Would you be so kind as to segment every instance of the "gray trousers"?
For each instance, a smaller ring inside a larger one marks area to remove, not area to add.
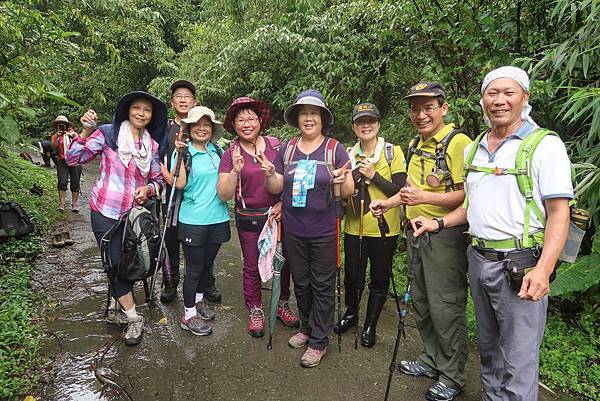
[[[419,357],[419,361],[439,371],[440,381],[449,386],[463,388],[466,381],[465,366],[468,354],[466,320],[467,278],[466,241],[465,226],[443,229],[439,234],[430,234],[420,240],[421,245],[420,249],[413,248],[413,231],[407,228],[407,250],[409,267],[414,274],[412,292],[414,315],[415,321],[423,342],[424,351]]]
[[[467,251],[470,283],[476,316],[480,353],[482,399],[486,401],[538,401],[539,351],[543,338],[548,300],[547,296],[536,302],[520,299],[509,286],[503,270],[503,262],[490,262],[470,246]]]

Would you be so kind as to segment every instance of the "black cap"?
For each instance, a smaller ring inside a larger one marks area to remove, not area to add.
[[[173,94],[176,90],[177,89],[182,87],[187,88],[192,92],[193,96],[196,96],[196,89],[195,87],[190,81],[186,80],[177,80],[172,84],[170,88],[171,90],[171,95],[174,95]]]
[[[435,97],[442,96],[445,100],[446,96],[444,90],[441,84],[437,82],[433,81],[434,82],[420,82],[416,84],[410,88],[410,94],[404,97],[403,99],[407,99],[420,96],[427,97]]]
[[[361,103],[354,106],[352,113],[352,120],[353,122],[357,119],[361,117],[367,116],[375,118],[380,121],[380,113],[376,105],[369,103]]]

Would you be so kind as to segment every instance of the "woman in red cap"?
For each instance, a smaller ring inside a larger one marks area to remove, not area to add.
[[[264,136],[264,131],[268,128],[271,117],[271,111],[265,102],[247,97],[240,97],[232,102],[225,116],[224,127],[228,132],[237,134],[231,145],[223,155],[219,168],[219,177],[217,190],[222,200],[227,201],[235,196],[236,208],[236,223],[243,256],[243,289],[246,307],[249,312],[248,333],[254,337],[262,337],[264,333],[264,316],[261,299],[261,280],[258,267],[259,254],[257,241],[270,212],[271,218],[280,219],[281,204],[279,195],[273,195],[266,190],[264,174],[257,156],[262,155],[273,161],[281,144],[277,138]],[[298,319],[295,313],[288,305],[289,294],[290,272],[286,263],[281,272],[281,292],[277,315],[286,326],[297,327]],[[239,219],[238,210],[251,209],[261,211],[254,221],[243,221]]]

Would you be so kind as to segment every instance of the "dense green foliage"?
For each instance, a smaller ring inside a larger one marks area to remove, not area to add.
[[[11,199],[22,205],[28,212],[36,225],[36,233],[20,240],[11,240],[0,245],[0,345],[0,399],[13,399],[26,390],[36,385],[31,376],[35,365],[41,331],[32,321],[36,311],[35,303],[36,299],[31,287],[31,276],[36,256],[42,251],[43,234],[57,217],[55,194],[55,178],[51,171],[36,166],[19,158],[11,152],[4,153],[0,165],[0,199]],[[33,195],[29,190],[34,185],[43,188],[44,196]]]
[[[334,136],[348,144],[353,141],[349,116],[352,105],[359,101],[375,101],[383,114],[382,131],[386,138],[405,147],[413,131],[408,120],[406,102],[402,100],[411,85],[420,80],[439,80],[446,87],[451,110],[447,120],[460,123],[473,135],[485,128],[479,106],[479,85],[485,73],[498,66],[510,64],[525,67],[533,78],[532,96],[533,118],[541,125],[557,130],[568,145],[577,172],[577,191],[580,205],[592,211],[596,228],[600,222],[600,3],[596,0],[483,1],[365,0],[233,0],[184,2],[172,0],[93,0],[77,1],[10,0],[0,3],[0,143],[28,142],[30,137],[44,135],[56,114],[65,114],[75,122],[88,106],[98,111],[104,123],[110,120],[116,100],[129,90],[146,89],[168,101],[170,83],[181,77],[196,82],[199,100],[222,115],[233,98],[246,95],[268,100],[274,108],[273,134],[286,138],[295,133],[283,123],[283,111],[301,89],[320,88],[335,116]],[[571,352],[563,335],[569,335],[564,322],[577,329],[570,334],[585,348],[586,338],[599,336],[599,326],[584,323],[598,318],[598,246],[595,251],[572,266],[564,266],[553,290],[552,306],[542,360],[542,374],[547,384],[593,398],[599,358],[585,352],[592,366],[575,357],[564,364],[561,356]],[[0,169],[0,184],[4,179],[14,173]],[[571,305],[568,313],[562,312],[565,304]],[[587,373],[571,375],[573,369]],[[401,253],[397,265],[403,266]]]

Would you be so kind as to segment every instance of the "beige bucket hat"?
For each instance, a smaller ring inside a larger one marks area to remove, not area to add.
[[[191,109],[188,113],[188,117],[181,121],[187,124],[192,124],[197,123],[200,119],[204,117],[208,117],[213,124],[213,134],[210,142],[216,143],[222,137],[223,133],[223,123],[217,120],[216,119],[215,114],[210,108],[203,106],[196,106]]]

